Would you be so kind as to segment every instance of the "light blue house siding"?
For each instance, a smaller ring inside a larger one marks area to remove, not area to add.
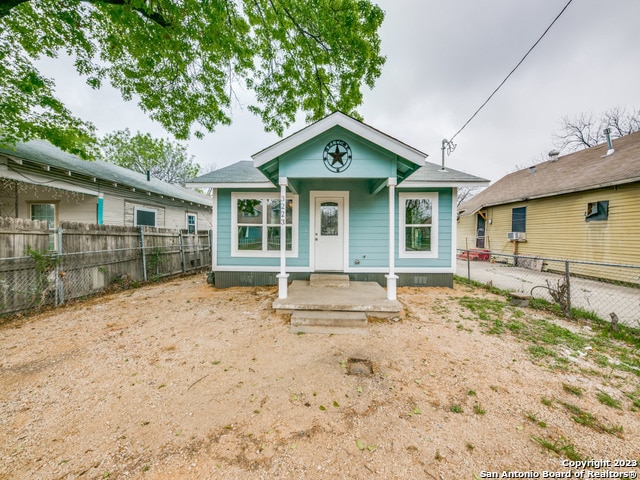
[[[280,298],[286,298],[288,281],[308,278],[313,271],[347,272],[352,280],[375,281],[387,286],[387,299],[395,300],[396,285],[427,285],[452,286],[455,267],[455,195],[459,185],[485,185],[486,180],[425,161],[426,154],[341,112],[334,113],[277,142],[252,156],[253,162],[241,161],[193,180],[190,186],[214,189],[216,210],[214,259],[212,268],[217,286],[278,284]],[[286,254],[286,263],[281,261],[280,236],[279,199],[285,194],[294,198],[292,248]],[[253,207],[254,194],[265,200],[261,208]],[[389,212],[389,196],[393,194],[395,208]],[[240,216],[236,210],[236,199],[242,202]],[[393,246],[392,262],[388,255]]]
[[[298,194],[298,255],[295,257],[287,256],[287,266],[301,272],[310,268],[310,254],[309,250],[311,230],[310,225],[310,195],[312,191],[325,191],[329,194],[334,191],[349,191],[348,215],[349,227],[349,239],[347,255],[349,272],[368,271],[375,268],[382,274],[387,269],[389,248],[388,219],[388,195],[386,189],[374,195],[370,194],[370,182],[366,180],[336,180],[331,183],[332,190],[327,190],[326,180],[314,179],[300,182]],[[450,188],[423,190],[412,189],[400,191],[427,192],[436,192],[438,196],[438,217],[440,221],[437,229],[438,239],[438,251],[437,258],[399,258],[399,240],[398,235],[400,200],[396,192],[395,210],[396,225],[395,232],[395,260],[397,268],[433,268],[444,269],[452,267],[452,216],[453,194]],[[217,191],[218,214],[216,234],[216,263],[218,267],[257,267],[261,270],[269,268],[274,272],[278,270],[280,263],[279,257],[237,257],[232,256],[232,209],[232,192],[249,192],[253,193],[266,192],[279,193],[276,188],[272,190],[241,190],[221,189]]]
[[[383,179],[395,176],[396,166],[396,157],[389,152],[375,147],[372,143],[366,142],[340,127],[335,127],[311,141],[282,155],[279,159],[279,176],[290,178],[328,178],[335,180],[338,175],[328,170],[320,160],[318,152],[322,152],[326,145],[337,138],[348,143],[352,151],[353,161],[344,174],[351,179]],[[324,189],[328,188],[325,183]]]

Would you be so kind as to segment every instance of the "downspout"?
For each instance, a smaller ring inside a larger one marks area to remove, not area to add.
[[[286,177],[279,177],[280,193],[280,272],[277,276],[278,280],[278,298],[282,299],[286,299],[288,294],[287,290],[288,286],[288,279],[289,275],[286,272],[286,190],[288,181]]]
[[[389,273],[385,276],[387,280],[387,300],[396,300],[396,289],[398,276],[395,275],[395,188],[397,184],[397,178],[393,177],[389,177],[387,183],[389,191],[389,255]]]

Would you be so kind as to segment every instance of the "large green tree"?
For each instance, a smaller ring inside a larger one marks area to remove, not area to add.
[[[261,117],[266,130],[280,133],[295,120],[297,112],[304,112],[308,121],[316,120],[336,109],[357,117],[356,109],[362,102],[362,87],[373,87],[385,59],[380,54],[379,28],[384,16],[383,11],[369,0],[8,0],[0,3],[0,143],[6,145],[36,137],[43,138],[68,151],[87,157],[93,156],[91,142],[95,133],[92,125],[77,118],[56,98],[54,81],[40,73],[32,61],[42,56],[55,57],[62,52],[74,57],[76,71],[95,89],[108,82],[120,91],[126,100],[136,99],[141,109],[179,139],[202,135],[219,125],[231,123],[231,109],[238,92],[250,90],[255,101],[247,108]]]
[[[188,154],[185,146],[177,142],[173,142],[168,139],[157,139],[148,134],[137,133],[133,135],[126,129],[105,135],[100,142],[104,160],[143,174],[149,172],[151,176],[169,183],[184,185],[186,181],[197,176],[201,166],[193,161],[194,157]]]

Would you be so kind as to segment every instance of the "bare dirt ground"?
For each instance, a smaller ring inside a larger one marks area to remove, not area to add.
[[[490,330],[497,325],[461,304],[461,297],[490,301],[500,298],[464,285],[452,289],[400,288],[398,298],[407,309],[400,319],[370,322],[370,336],[336,335],[293,335],[288,332],[287,319],[277,315],[269,308],[277,293],[273,287],[214,289],[199,275],[113,294],[4,323],[0,329],[0,479],[197,479],[328,478],[441,479],[486,478],[487,471],[543,472],[585,472],[585,468],[570,469],[561,463],[566,457],[612,461],[610,468],[588,470],[638,473],[638,468],[614,466],[615,460],[640,461],[639,375],[615,367],[597,340],[578,351],[560,342],[544,346],[556,356],[532,355],[531,341],[513,334],[522,327]],[[504,306],[502,322],[513,325],[545,319],[545,313]],[[375,372],[370,376],[348,375],[346,365],[349,358],[370,358]],[[548,322],[589,338],[589,328],[550,318]],[[604,393],[614,400],[613,406],[598,399]]]

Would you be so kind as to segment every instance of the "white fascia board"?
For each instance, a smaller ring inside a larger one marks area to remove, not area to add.
[[[480,182],[431,182],[406,181],[401,183],[397,187],[397,189],[410,188],[431,188],[448,187],[452,188],[467,187],[485,187],[490,185],[490,181]]]
[[[420,166],[424,165],[427,155],[421,152],[358,121],[339,112],[337,112],[297,132],[275,144],[251,156],[256,168],[305,143],[335,126],[340,126],[353,133]]]
[[[6,178],[17,181],[44,187],[49,187],[94,196],[98,196],[99,192],[89,189],[83,187],[75,184],[53,179],[42,175],[30,172],[17,172],[8,168],[5,164],[0,167],[0,178]]]
[[[277,187],[270,182],[241,183],[201,183],[187,183],[186,185],[191,188],[204,188],[227,189],[232,189],[236,188],[247,189],[276,189]]]

